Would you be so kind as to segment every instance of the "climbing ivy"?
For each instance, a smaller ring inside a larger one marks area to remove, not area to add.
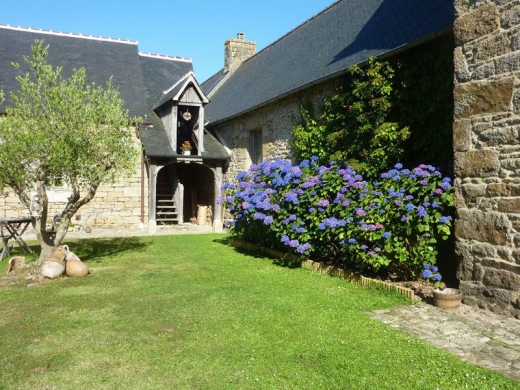
[[[408,51],[389,61],[382,62],[371,58],[365,68],[357,66],[351,67],[335,92],[324,100],[324,105],[315,110],[310,102],[303,103],[300,107],[301,121],[295,126],[292,138],[293,152],[298,162],[316,155],[322,165],[332,160],[345,161],[367,177],[376,176],[400,160],[409,166],[426,161],[437,166],[451,162],[453,153],[452,145],[453,89],[452,37],[450,36]]]
[[[295,155],[300,159],[310,158],[318,150],[319,163],[326,164],[329,160],[345,161],[359,171],[369,176],[380,172],[398,161],[403,152],[401,145],[408,137],[408,128],[401,128],[397,122],[386,122],[391,107],[392,79],[395,72],[388,62],[379,62],[374,58],[370,58],[367,69],[356,66],[349,68],[349,74],[333,95],[325,100],[320,120],[314,120],[309,104],[303,105],[301,111],[303,122],[294,130],[293,141]]]
[[[397,58],[391,61],[392,66],[396,69],[392,99],[392,109],[389,120],[398,120],[410,127],[410,136],[405,145],[406,152],[401,161],[408,166],[413,166],[424,163],[440,166],[452,165],[453,157],[453,76],[454,72],[453,63],[453,50],[454,46],[452,34],[403,53]]]

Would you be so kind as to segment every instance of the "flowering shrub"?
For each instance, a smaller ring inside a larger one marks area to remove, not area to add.
[[[434,265],[427,263],[428,264],[424,264],[423,269],[421,276],[427,283],[433,283],[433,284],[435,288],[444,289],[446,286],[444,282],[442,282],[442,277],[438,270],[438,267]]]
[[[192,150],[192,146],[190,142],[186,140],[186,141],[183,142],[180,147],[181,151],[185,152],[186,151],[190,151]]]
[[[278,159],[251,166],[250,171],[237,174],[237,183],[226,183],[222,189],[225,195],[221,200],[234,216],[230,228],[234,235],[249,241],[274,248],[282,249],[318,260],[338,263],[364,271],[399,270],[417,276],[425,263],[435,264],[437,253],[437,240],[449,238],[452,217],[448,215],[453,202],[453,196],[449,177],[445,178],[432,166],[422,165],[410,171],[397,164],[394,169],[383,174],[378,182],[368,183],[351,168],[332,162],[327,166],[319,166],[315,157],[294,166],[288,161]]]

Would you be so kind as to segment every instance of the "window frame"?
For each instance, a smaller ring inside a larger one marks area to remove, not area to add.
[[[250,131],[250,135],[252,139],[251,144],[251,150],[249,151],[251,162],[254,164],[260,164],[263,159],[263,138],[262,129],[258,129]]]

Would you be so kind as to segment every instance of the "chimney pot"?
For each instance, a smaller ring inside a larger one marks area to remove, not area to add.
[[[245,40],[245,33],[240,32],[238,33],[237,34],[237,39]]]

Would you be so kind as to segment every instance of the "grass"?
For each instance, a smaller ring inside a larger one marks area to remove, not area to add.
[[[401,297],[379,290],[362,288],[337,279],[302,269],[291,269],[275,265],[271,259],[227,246],[223,235],[188,235],[80,240],[66,242],[88,264],[92,273],[86,278],[64,278],[27,287],[19,285],[0,286],[0,389],[422,389],[520,389],[519,383],[499,375],[460,361],[456,357],[369,318],[367,311],[406,303]],[[7,262],[0,262],[0,273],[5,273]]]

